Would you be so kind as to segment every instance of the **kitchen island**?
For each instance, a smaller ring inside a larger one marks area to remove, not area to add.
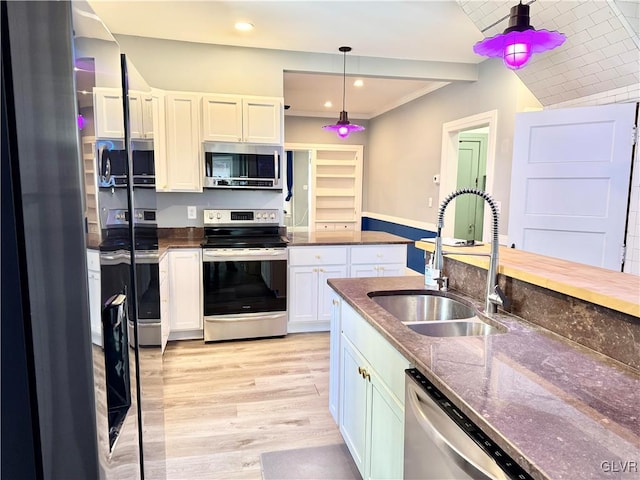
[[[496,314],[494,320],[507,328],[509,332],[485,336],[436,338],[421,335],[411,330],[366,295],[375,290],[424,289],[422,276],[389,278],[331,279],[327,282],[342,299],[346,302],[394,348],[420,371],[472,420],[535,479],[575,479],[636,478],[640,463],[640,422],[638,416],[640,376],[638,371],[606,356],[586,348],[541,327],[507,314]],[[465,296],[481,310],[483,302]],[[405,374],[398,370],[398,378]]]

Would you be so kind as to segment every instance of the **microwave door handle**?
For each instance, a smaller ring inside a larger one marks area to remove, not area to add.
[[[276,150],[274,150],[274,164],[275,178],[276,182],[280,177],[279,164],[279,158],[278,151]]]

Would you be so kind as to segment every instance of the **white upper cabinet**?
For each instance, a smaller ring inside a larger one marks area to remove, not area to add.
[[[202,169],[200,135],[200,111],[199,107],[201,96],[196,94],[177,92],[166,93],[165,103],[166,127],[166,184],[161,190],[169,191],[202,192]]]
[[[129,96],[130,136],[134,139],[154,139],[153,104],[152,94],[136,91],[130,91]]]
[[[283,104],[281,98],[273,97],[251,97],[232,95],[203,95],[202,100],[202,141],[240,142],[268,144],[282,144]]]
[[[115,138],[119,139],[124,138],[124,117],[121,90],[116,88],[95,87],[93,90],[94,104],[95,136],[100,139],[105,138]]]

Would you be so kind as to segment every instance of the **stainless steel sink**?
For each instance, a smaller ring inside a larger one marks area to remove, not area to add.
[[[381,291],[369,292],[368,296],[375,302],[412,330],[423,335],[435,337],[476,336],[483,336],[507,332],[505,327],[487,323],[473,306],[461,299],[451,298],[451,294],[439,291],[419,290],[397,290],[395,291]]]
[[[407,327],[416,332],[423,335],[435,337],[473,336],[484,336],[498,333],[502,333],[500,329],[480,321],[451,321],[449,322],[431,322],[405,323]]]
[[[378,292],[372,292],[368,294],[371,299],[402,322],[428,322],[446,320],[470,319],[476,316],[477,312],[472,306],[434,291],[382,291]]]

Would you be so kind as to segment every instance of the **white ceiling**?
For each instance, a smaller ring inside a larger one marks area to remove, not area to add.
[[[349,74],[349,60],[352,55],[406,60],[478,63],[484,59],[472,53],[471,46],[484,37],[455,1],[284,1],[139,1],[89,0],[90,5],[112,33],[214,44],[343,55],[337,49],[344,44],[354,49],[346,56],[346,69]],[[354,88],[351,76],[347,82],[346,105],[350,118],[371,118],[398,105],[441,87],[447,83],[412,79],[364,78],[364,87]],[[342,76],[289,72],[284,72],[284,103],[291,106],[286,114],[333,117],[342,109]],[[245,33],[234,30],[234,23],[241,20],[254,24],[255,30]],[[325,101],[332,101],[334,107],[324,108]]]
[[[452,62],[476,64],[486,59],[472,53],[473,43],[506,29],[509,10],[517,0],[469,0],[367,1],[363,0],[235,1],[206,0],[200,1],[154,0],[140,1],[117,0],[88,0],[91,6],[112,33],[215,44],[342,55],[337,48],[346,44],[354,49],[346,58],[346,70],[349,75],[349,59],[356,56],[413,61]],[[531,7],[531,24],[538,29],[558,30],[567,34],[567,42],[562,47],[534,58],[528,66],[516,73],[544,106],[640,82],[637,24],[640,8],[639,0],[535,0]],[[369,118],[446,84],[413,79],[365,78],[365,87],[356,89],[348,79],[346,97],[346,105],[350,118]],[[342,108],[342,76],[284,72],[284,102],[292,107],[287,114],[335,117]],[[239,19],[255,24],[254,31],[242,33],[232,27]],[[334,103],[328,110],[323,105],[328,99]],[[484,34],[480,30],[498,22]]]

